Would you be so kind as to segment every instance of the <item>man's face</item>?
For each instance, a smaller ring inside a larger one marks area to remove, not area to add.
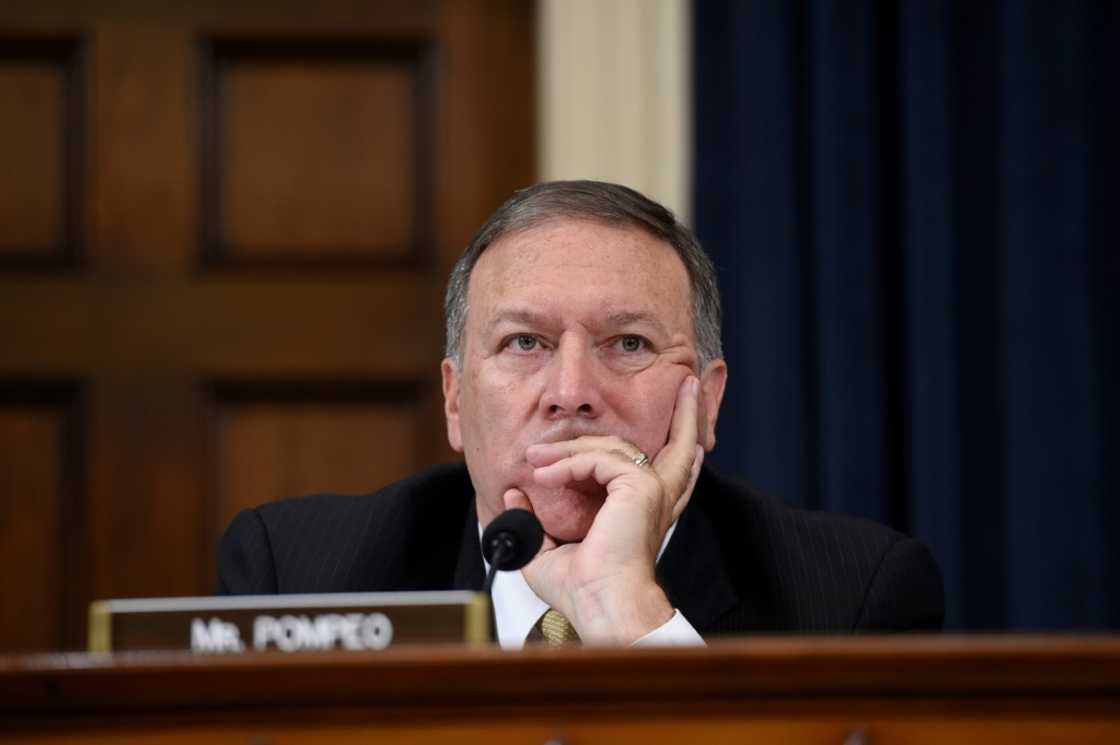
[[[690,289],[686,269],[672,247],[642,231],[580,220],[558,219],[500,238],[481,255],[471,275],[461,369],[444,359],[442,371],[449,441],[453,448],[463,453],[475,488],[480,521],[485,524],[503,510],[503,493],[515,486],[527,495],[546,532],[561,543],[583,539],[606,495],[594,481],[552,490],[536,485],[524,452],[531,444],[572,439],[584,434],[618,435],[654,458],[667,440],[678,388],[689,374],[701,373],[700,440],[707,450],[714,446],[714,426],[727,370],[720,360],[699,371],[690,308]]]

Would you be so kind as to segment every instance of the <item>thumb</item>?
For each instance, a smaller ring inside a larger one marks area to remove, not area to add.
[[[531,502],[525,493],[519,489],[515,488],[511,488],[503,494],[503,502],[506,509],[523,509],[535,514]],[[543,554],[557,547],[556,541],[545,531],[541,551],[537,556],[537,559]],[[538,561],[535,557],[534,562]]]
[[[525,493],[516,488],[511,488],[504,493],[503,498],[505,509],[523,509],[533,513],[532,505]]]

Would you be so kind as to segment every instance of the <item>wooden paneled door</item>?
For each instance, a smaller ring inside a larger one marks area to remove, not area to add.
[[[315,490],[365,492],[429,463],[447,459],[438,377],[443,335],[441,305],[447,270],[480,223],[509,193],[533,180],[533,4],[522,0],[401,2],[322,0],[295,2],[15,0],[0,6],[0,577],[0,651],[82,647],[86,606],[92,598],[205,594],[214,587],[213,548],[226,523],[240,507]]]

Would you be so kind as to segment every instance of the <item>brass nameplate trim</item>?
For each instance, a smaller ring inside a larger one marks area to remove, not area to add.
[[[162,650],[188,650],[207,653],[234,653],[275,650],[288,651],[337,649],[346,650],[375,650],[398,644],[456,643],[485,644],[491,640],[489,598],[480,593],[460,591],[406,593],[353,593],[97,600],[89,606],[89,651]]]

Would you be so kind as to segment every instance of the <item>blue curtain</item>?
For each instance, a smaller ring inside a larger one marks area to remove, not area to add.
[[[929,541],[946,579],[950,629],[1084,629],[1120,627],[1120,436],[1120,225],[1119,4],[1108,2],[868,2],[864,0],[697,0],[694,6],[695,228],[720,270],[726,308],[725,341],[731,376],[713,461],[796,504],[872,517]]]

